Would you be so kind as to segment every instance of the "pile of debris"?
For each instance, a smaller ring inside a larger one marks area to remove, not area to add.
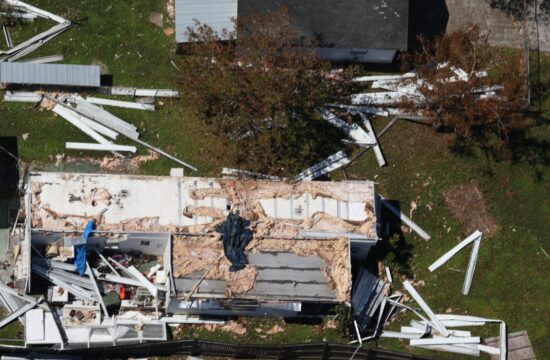
[[[93,139],[96,143],[87,143],[67,142],[65,148],[75,150],[100,151],[109,151],[119,157],[124,157],[119,153],[124,152],[136,153],[136,146],[121,145],[112,142],[121,135],[196,172],[196,168],[169,154],[140,140],[137,127],[115,116],[97,105],[118,107],[141,110],[155,111],[155,98],[164,97],[174,98],[179,96],[178,91],[159,89],[141,89],[118,87],[101,87],[100,67],[96,65],[82,65],[48,64],[63,60],[63,56],[56,55],[20,62],[14,61],[35,50],[46,42],[69,28],[71,23],[65,19],[17,0],[5,0],[7,4],[17,16],[32,19],[29,14],[46,18],[58,22],[57,26],[17,46],[12,46],[8,27],[3,23],[4,34],[10,50],[0,52],[0,84],[7,85],[70,87],[80,87],[91,88],[107,95],[139,97],[140,102],[130,102],[90,96],[83,98],[79,94],[20,91],[6,91],[3,101],[27,102],[38,104],[43,108],[52,111],[63,118]]]

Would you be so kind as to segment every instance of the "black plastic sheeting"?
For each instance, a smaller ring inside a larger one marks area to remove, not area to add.
[[[232,264],[230,267],[230,272],[235,272],[245,268],[248,262],[245,253],[245,249],[252,238],[252,231],[246,227],[250,226],[250,222],[231,212],[223,223],[216,225],[215,229],[217,232],[222,234],[222,238],[225,255]]]

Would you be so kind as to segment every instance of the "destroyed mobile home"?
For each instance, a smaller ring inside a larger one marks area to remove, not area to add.
[[[30,294],[48,294],[41,305],[33,297],[24,318],[26,345],[87,346],[161,340],[167,340],[166,323],[204,323],[200,315],[219,316],[236,315],[319,316],[333,305],[352,301],[351,258],[364,259],[378,239],[374,184],[370,182],[307,182],[295,183],[251,180],[58,173],[31,173],[27,186],[25,227],[21,231],[15,284]],[[240,237],[248,232],[249,238],[230,249],[233,239],[226,241],[225,237]],[[10,289],[3,297],[19,294]]]

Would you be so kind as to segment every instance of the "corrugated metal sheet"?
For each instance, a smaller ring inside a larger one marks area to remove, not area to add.
[[[75,86],[96,87],[100,87],[100,66],[86,65],[45,64],[5,62],[0,63],[0,64],[0,83],[9,84],[29,84],[52,85]]]
[[[175,4],[176,14],[176,43],[184,43],[188,42],[188,38],[186,34],[188,27],[195,27],[195,20],[208,25],[216,31],[220,33],[224,29],[232,30],[234,26],[232,19],[237,17],[238,7],[238,0],[176,0]]]

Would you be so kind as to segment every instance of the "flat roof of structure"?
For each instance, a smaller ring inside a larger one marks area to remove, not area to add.
[[[120,232],[172,233],[172,267],[177,294],[184,298],[192,294],[194,298],[229,297],[294,301],[348,301],[351,287],[350,241],[346,234],[377,240],[374,204],[374,183],[370,181],[318,182],[309,181],[296,183],[261,180],[240,180],[224,178],[166,177],[153,176],[40,172],[29,174],[31,227],[33,231],[82,231],[89,220],[95,219],[97,231]],[[243,271],[229,272],[230,263],[224,256],[221,235],[214,230],[215,226],[225,220],[230,211],[236,213],[249,222],[253,237],[246,249],[249,264]],[[208,272],[197,288],[192,290],[205,273]]]

